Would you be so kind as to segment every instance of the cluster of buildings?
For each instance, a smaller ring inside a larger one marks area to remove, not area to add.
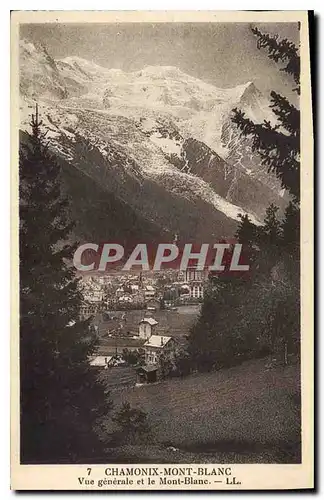
[[[169,269],[128,274],[124,272],[94,276],[83,277],[80,281],[80,287],[84,302],[81,312],[82,317],[93,315],[98,319],[96,326],[100,343],[96,354],[89,360],[91,366],[97,369],[108,369],[112,367],[122,367],[129,363],[134,365],[131,359],[135,362],[138,383],[154,382],[165,375],[166,366],[171,370],[175,367],[177,355],[187,342],[186,338],[198,312],[181,314],[177,306],[191,304],[199,310],[198,303],[202,301],[204,294],[204,288],[208,278],[207,268],[202,270],[192,266],[184,270]]]
[[[198,299],[202,299],[204,294],[204,285],[207,279],[207,270],[199,270],[193,267],[178,272],[178,284],[179,284],[182,297],[188,296],[190,298]]]
[[[90,362],[91,367],[107,369],[114,366],[122,366],[127,363],[123,358],[124,351],[137,351],[143,361],[137,368],[138,383],[154,382],[159,379],[161,368],[161,360],[163,356],[164,362],[168,362],[172,365],[175,361],[176,355],[180,347],[179,341],[171,336],[162,334],[159,330],[159,322],[151,316],[141,318],[138,324],[138,330],[136,334],[129,337],[118,337],[110,336],[108,343],[102,343],[97,354],[91,357]],[[112,346],[115,351],[115,353],[112,352]]]
[[[97,313],[110,309],[118,310],[156,308],[163,302],[168,306],[179,305],[193,301],[201,301],[204,294],[204,286],[207,279],[207,270],[199,270],[192,266],[184,271],[169,270],[156,272],[151,272],[135,274],[117,273],[101,276],[93,276],[83,277],[80,281],[80,289],[84,299],[80,314],[82,318],[86,318]]]
[[[142,274],[138,275],[114,272],[116,273],[100,276],[83,276],[80,281],[80,290],[84,300],[81,309],[80,314],[82,318],[86,318],[97,313],[110,309],[118,310],[131,308],[138,309],[144,309],[147,302],[151,299],[157,296],[157,291],[154,285],[154,279],[147,277],[144,282]]]

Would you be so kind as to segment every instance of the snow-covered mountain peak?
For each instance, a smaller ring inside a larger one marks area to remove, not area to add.
[[[236,87],[237,90],[242,92],[242,95],[248,88],[257,89],[252,81],[248,81],[248,82],[241,84],[237,86]]]
[[[140,76],[148,76],[154,78],[173,78],[175,79],[182,78],[186,79],[188,76],[178,68],[174,66],[154,66],[150,65],[145,67],[141,70],[136,73]]]
[[[272,195],[253,179],[258,180],[258,164],[252,165],[252,155],[244,155],[240,135],[231,121],[231,111],[236,107],[242,110],[254,120],[263,121],[268,115],[266,100],[252,81],[230,88],[218,88],[191,75],[174,66],[147,66],[140,70],[130,72],[101,66],[96,63],[77,56],[71,56],[58,60],[51,58],[45,47],[22,40],[20,58],[20,83],[22,96],[21,111],[23,129],[27,128],[35,101],[38,102],[41,115],[56,154],[107,189],[112,189],[124,200],[132,200],[133,208],[150,218],[153,214],[168,227],[170,218],[177,224],[184,220],[184,207],[188,205],[188,220],[197,221],[197,229],[202,219],[211,220],[222,220],[227,228],[235,226],[238,214],[247,211],[255,222],[262,220],[264,205]],[[252,181],[254,195],[251,200],[246,197]],[[155,207],[155,199],[159,199],[159,211]],[[143,195],[142,190],[150,184],[150,188]],[[198,215],[200,205],[204,215]],[[172,232],[180,228],[172,226]]]
[[[77,56],[69,56],[59,60],[52,59],[48,54],[45,47],[22,40],[20,60],[21,68],[21,82],[24,89],[23,93],[49,97],[66,99],[80,97],[79,106],[88,106],[92,98],[94,102],[92,106],[98,108],[100,98],[102,102],[101,109],[113,108],[119,113],[118,108],[128,106],[132,108],[157,109],[180,119],[194,118],[201,112],[214,115],[213,120],[218,124],[220,118],[243,100],[243,104],[250,99],[260,97],[260,93],[251,81],[233,88],[221,89],[185,73],[175,66],[147,66],[140,70],[132,72],[126,72],[120,69],[109,68],[101,66],[96,63]],[[40,78],[31,79],[31,74],[37,74]],[[26,76],[28,81],[25,86]]]
[[[54,60],[48,53],[45,47],[41,44],[35,44],[26,40],[20,40],[19,46],[20,54],[19,64],[20,66],[20,91],[23,96],[33,98],[41,96],[46,98],[59,99],[66,97],[66,90],[64,80],[58,69]]]
[[[76,56],[69,56],[65,58],[56,61],[57,64],[63,71],[69,67],[84,74],[84,76],[89,77],[92,79],[95,78],[101,79],[106,77],[110,70],[101,66],[92,61],[87,60],[83,58]]]

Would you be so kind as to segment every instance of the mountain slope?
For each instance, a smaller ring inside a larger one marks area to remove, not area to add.
[[[262,183],[257,177],[248,175],[244,168],[240,169],[225,161],[214,151],[203,143],[194,139],[187,139],[183,146],[184,154],[187,161],[186,168],[193,174],[198,176],[207,182],[216,191],[224,198],[234,204],[239,204],[245,207],[248,212],[261,215],[260,207],[264,206],[264,202],[266,199],[268,204],[273,203],[283,209],[286,203],[285,199],[279,196],[275,190],[270,188],[267,183]]]
[[[219,156],[219,150],[231,156],[232,151],[225,139],[224,127],[228,127],[229,113],[236,104],[240,103],[256,115],[262,116],[262,97],[252,83],[229,89],[218,89],[186,74],[173,67],[147,67],[141,71],[130,73],[104,68],[78,57],[71,57],[56,61],[49,56],[45,48],[21,41],[21,127],[28,130],[29,117],[37,100],[52,150],[64,165],[67,173],[69,168],[91,184],[99,187],[100,196],[95,189],[88,193],[89,198],[85,200],[70,183],[66,183],[76,206],[81,209],[81,201],[89,208],[97,202],[96,197],[118,200],[119,210],[135,214],[143,228],[148,224],[164,234],[176,233],[190,240],[209,237],[216,238],[231,236],[235,230],[238,214],[248,212],[255,223],[259,224],[270,200],[282,204],[278,189],[269,187],[255,176],[248,173],[245,166],[228,162]],[[82,228],[84,210],[80,210],[79,233],[85,233]]]

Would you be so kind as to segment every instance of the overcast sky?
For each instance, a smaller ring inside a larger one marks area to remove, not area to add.
[[[259,89],[266,92],[274,89],[291,96],[292,81],[285,73],[278,71],[278,66],[267,58],[265,50],[257,50],[256,40],[250,30],[250,25],[246,23],[126,23],[123,24],[31,24],[21,26],[21,37],[43,43],[53,58],[63,58],[67,56],[78,56],[95,62],[100,65],[111,68],[119,68],[125,71],[136,71],[148,65],[165,65],[176,66],[185,72],[219,87],[231,87],[252,80]],[[297,25],[292,23],[266,23],[258,26],[264,31],[275,33],[288,38],[298,45],[298,32]]]

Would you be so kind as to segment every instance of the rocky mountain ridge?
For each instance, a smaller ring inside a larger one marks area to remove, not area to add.
[[[85,226],[82,220],[88,220],[97,196],[114,200],[115,211],[129,209],[145,237],[147,225],[154,233],[166,236],[176,233],[190,240],[233,236],[239,213],[248,213],[255,224],[261,224],[266,206],[272,201],[282,207],[285,202],[275,181],[266,183],[262,178],[263,172],[249,160],[249,168],[241,161],[235,161],[235,148],[241,152],[238,135],[233,149],[233,133],[230,129],[230,113],[234,106],[242,106],[255,120],[268,115],[264,99],[252,82],[230,89],[218,89],[173,67],[147,67],[140,71],[130,73],[101,67],[92,62],[76,57],[54,60],[43,47],[22,40],[20,54],[21,128],[27,130],[31,114],[37,101],[52,150],[64,167],[65,179],[74,177],[83,185],[87,179],[95,189],[80,201],[77,189],[69,184],[68,192],[73,192],[74,217],[79,215],[78,232],[84,240],[102,232],[98,228],[93,235],[89,223]],[[110,233],[122,235],[111,223]],[[129,230],[124,220],[125,235]]]

